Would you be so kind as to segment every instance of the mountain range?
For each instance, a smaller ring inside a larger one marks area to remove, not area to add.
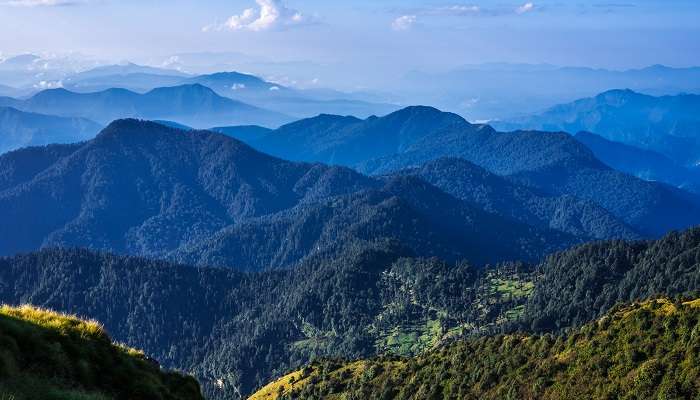
[[[106,125],[114,119],[129,117],[170,120],[196,127],[207,127],[221,125],[233,125],[254,123],[264,125],[277,126],[285,122],[289,122],[291,118],[278,113],[219,96],[210,89],[199,84],[159,88],[142,94],[123,89],[109,89],[101,92],[89,93],[77,93],[62,89],[51,89],[40,92],[25,100],[1,99],[0,104],[17,108],[23,111],[48,114],[59,116],[86,118]]]
[[[72,117],[60,117],[27,112],[20,111],[11,107],[0,107],[0,154],[12,150],[23,147],[44,145],[56,143],[69,143],[87,140],[92,138],[101,130],[102,126],[88,119]]]
[[[191,264],[220,265],[249,271],[292,266],[312,253],[334,251],[339,241],[397,239],[419,254],[432,255],[449,260],[467,259],[477,265],[515,259],[535,260],[552,251],[593,236],[584,230],[578,238],[540,223],[535,226],[483,210],[477,205],[457,199],[416,177],[398,175],[372,179],[347,168],[286,161],[263,154],[228,136],[206,131],[185,131],[146,121],[122,120],[110,124],[93,140],[77,145],[24,149],[0,157],[5,172],[0,179],[0,213],[4,221],[0,233],[9,239],[0,243],[0,254],[10,254],[50,246],[82,247],[183,261]],[[605,233],[618,238],[635,233],[600,209],[593,211],[607,224]]]
[[[573,134],[583,131],[595,133],[609,140],[620,142],[663,154],[679,164],[686,166],[694,166],[699,162],[700,146],[700,117],[697,112],[700,107],[700,95],[685,94],[655,97],[627,90],[611,90],[598,95],[555,106],[541,113],[495,123],[496,127],[507,130],[522,129],[534,129],[550,131],[564,131]]]
[[[249,141],[250,145],[264,152],[287,159],[320,162],[349,166],[368,174],[381,175],[419,166],[427,162],[445,157],[461,158],[496,174],[550,196],[570,196],[597,204],[644,236],[659,236],[671,229],[682,229],[700,221],[699,199],[694,195],[661,183],[648,182],[612,169],[596,158],[592,151],[568,134],[527,131],[508,133],[498,132],[488,125],[471,124],[456,114],[446,113],[430,107],[409,107],[383,117],[373,117],[363,120],[352,117],[324,115],[291,123]]]
[[[700,67],[679,68],[657,65],[636,69],[623,70],[547,65],[488,63],[477,65],[468,65],[447,71],[426,73],[417,71],[403,76],[396,82],[388,81],[389,90],[410,103],[420,102],[458,113],[472,120],[498,120],[536,113],[559,104],[571,102],[581,98],[590,97],[612,89],[626,88],[656,96],[686,93],[700,93]]]
[[[618,142],[608,140],[598,135],[587,132],[579,132],[574,137],[589,148],[597,158],[614,169],[633,175],[648,181],[657,181],[666,183],[694,193],[700,193],[700,171],[695,168],[688,168],[674,161],[663,154]]]

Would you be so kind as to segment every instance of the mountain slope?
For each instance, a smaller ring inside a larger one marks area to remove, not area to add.
[[[221,125],[256,124],[274,126],[289,122],[290,118],[278,113],[259,108],[237,101],[219,96],[210,89],[200,85],[183,85],[181,86],[157,88],[142,94],[123,89],[109,89],[104,91],[91,93],[76,93],[63,89],[53,89],[40,92],[28,99],[17,103],[16,107],[22,110],[63,116],[88,118],[106,124],[116,119],[129,117],[149,119],[170,120],[196,127],[205,127]]]
[[[550,252],[582,240],[550,229],[533,227],[489,213],[460,201],[417,179],[396,179],[385,182],[364,176],[347,168],[291,162],[265,155],[232,138],[207,131],[185,131],[146,121],[124,120],[114,122],[94,139],[59,156],[56,150],[26,151],[0,158],[0,165],[6,165],[9,171],[0,194],[0,235],[8,238],[0,243],[0,254],[12,254],[48,246],[74,246],[113,251],[118,253],[177,259],[197,264],[211,264],[251,270],[291,266],[309,254],[334,248],[336,237],[370,239],[391,238],[403,241],[419,253],[432,254],[451,260],[466,258],[479,265],[507,260],[536,260]],[[20,163],[24,163],[26,171],[20,172]]]
[[[402,152],[417,140],[426,136],[432,132],[453,124],[467,124],[464,120],[456,114],[444,113],[429,107],[409,107],[380,118],[373,117],[363,120],[352,117],[344,117],[329,115],[322,115],[288,124],[249,144],[263,151],[287,159],[312,161],[351,166],[366,160]]]
[[[58,143],[68,143],[79,142],[93,138],[99,132],[102,127],[96,123],[82,118],[67,118],[24,112],[8,107],[0,107],[0,154],[23,147],[43,145]]]
[[[586,145],[595,155],[599,159],[613,168],[649,181],[660,181],[696,193],[700,193],[700,174],[691,169],[681,166],[662,154],[628,145],[618,142],[610,141],[596,134],[585,132],[580,132],[575,135],[576,140]]]
[[[398,175],[412,175],[417,176],[455,197],[480,206],[484,210],[534,226],[559,230],[573,235],[598,239],[615,238],[633,239],[640,237],[633,229],[601,207],[590,201],[579,200],[571,196],[551,196],[529,187],[512,182],[463,159],[453,158],[443,158],[423,164],[419,167],[398,171]]]
[[[137,350],[114,344],[99,323],[26,306],[15,308],[3,305],[0,309],[0,351],[3,360],[0,370],[0,392],[7,398],[20,400],[61,399],[114,399],[157,398],[166,400],[202,400],[198,383],[194,379],[174,373],[161,371],[157,364]]]
[[[511,335],[469,340],[411,359],[380,359],[343,364],[332,361],[317,363],[283,378],[251,396],[250,400],[274,399],[339,398],[429,399],[450,398],[507,399],[550,399],[667,398],[693,398],[700,395],[700,370],[696,364],[700,339],[696,333],[700,326],[700,300],[679,303],[664,298],[618,308],[602,319],[564,337]]]
[[[452,262],[465,259],[478,266],[497,262],[517,260],[536,261],[542,256],[576,241],[571,236],[544,228],[537,228],[485,212],[446,194],[419,179],[411,177],[397,177],[388,180],[380,187],[360,191],[344,196],[337,196],[318,202],[303,204],[275,215],[254,219],[228,227],[203,240],[178,250],[172,258],[185,263],[203,265],[231,265],[231,260],[249,260],[249,266],[238,266],[244,270],[260,270],[265,268],[290,266],[306,255],[321,252],[337,251],[341,243],[357,240],[367,241],[396,239],[416,254],[439,257]]]
[[[34,304],[101,320],[115,338],[155,356],[168,367],[194,371],[210,399],[236,399],[293,368],[300,368],[318,356],[356,359],[382,354],[415,355],[460,337],[501,330],[512,325],[516,328],[561,329],[596,319],[618,301],[636,301],[660,294],[672,297],[679,295],[700,297],[700,229],[696,228],[649,243],[609,241],[581,247],[560,253],[533,269],[520,263],[504,265],[490,270],[479,270],[465,263],[452,264],[435,259],[415,258],[410,250],[395,241],[346,242],[340,251],[314,254],[294,269],[245,274],[229,269],[194,268],[160,261],[96,253],[83,250],[50,249],[0,260],[0,302]],[[533,320],[551,323],[532,325]],[[631,260],[633,267],[624,264],[624,259]]]
[[[358,169],[370,173],[384,173],[415,166],[442,157],[455,157],[465,159],[497,174],[555,196],[567,195],[594,202],[642,234],[648,236],[660,236],[672,229],[683,229],[700,222],[700,203],[696,197],[688,193],[663,184],[647,182],[612,169],[597,159],[589,149],[568,134],[531,131],[520,131],[509,133],[500,133],[487,126],[461,125],[449,127],[431,134],[417,141],[402,153],[365,162]]]
[[[540,114],[516,119],[496,124],[500,129],[535,129],[551,131],[565,131],[574,134],[581,131],[593,132],[607,139],[662,153],[681,165],[695,165],[700,159],[700,136],[698,132],[700,125],[700,96],[687,94],[672,96],[653,97],[628,90],[612,90],[600,94],[594,97],[556,106]]]
[[[539,266],[542,273],[527,307],[525,323],[527,329],[550,331],[580,325],[600,316],[617,303],[633,301],[640,298],[646,298],[662,293],[674,293],[689,296],[700,296],[700,265],[698,261],[700,254],[700,228],[695,228],[684,232],[672,233],[657,241],[649,242],[615,242],[586,244],[551,256]]]

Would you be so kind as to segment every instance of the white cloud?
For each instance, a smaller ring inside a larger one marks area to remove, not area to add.
[[[53,89],[62,88],[63,86],[63,82],[61,81],[47,81],[43,80],[33,85],[34,88],[37,89],[43,90],[48,89]]]
[[[411,29],[416,22],[418,18],[414,15],[405,15],[400,17],[399,17],[394,20],[391,25],[393,30],[398,31],[405,31]]]
[[[249,8],[244,10],[239,14],[231,16],[222,24],[216,24],[204,27],[202,31],[221,30],[246,30],[255,32],[301,25],[313,22],[313,18],[309,17],[294,9],[289,8],[285,6],[282,0],[255,0],[259,8]]]
[[[481,10],[479,6],[473,5],[454,5],[450,6],[439,7],[432,10],[432,13],[436,14],[451,15],[459,15],[457,16],[466,15],[471,15],[479,13]]]
[[[63,6],[76,5],[88,2],[84,0],[10,0],[8,1],[1,1],[0,5],[12,6],[17,7],[42,7]]]
[[[527,2],[529,3],[526,3],[516,9],[516,13],[520,14],[524,14],[533,10],[534,10],[535,5],[531,2]]]

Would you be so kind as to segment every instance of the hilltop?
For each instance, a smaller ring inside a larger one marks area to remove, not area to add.
[[[99,323],[79,319],[75,317],[29,306],[13,307],[3,305],[0,309],[0,393],[6,398],[21,400],[63,399],[72,400],[119,400],[123,399],[202,400],[198,383],[192,378],[177,373],[162,371],[156,362],[148,358],[140,351],[113,342]]]

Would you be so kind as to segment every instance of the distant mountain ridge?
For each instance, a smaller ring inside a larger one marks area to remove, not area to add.
[[[595,133],[607,139],[662,153],[681,165],[696,165],[700,160],[700,95],[686,94],[656,97],[642,94],[629,90],[610,90],[594,97],[582,99],[553,107],[540,114],[494,123],[498,128],[507,130],[520,129],[534,129],[550,131],[564,131],[574,134],[583,131]]]
[[[23,147],[45,145],[57,143],[69,143],[87,140],[92,138],[101,130],[102,126],[88,119],[71,117],[60,117],[21,111],[11,107],[0,107],[0,154]]]
[[[172,120],[187,125],[198,127],[237,124],[248,124],[252,123],[264,125],[276,126],[291,120],[287,116],[219,96],[210,89],[201,85],[195,84],[153,89],[144,95],[123,89],[109,89],[101,92],[89,93],[76,93],[63,89],[51,89],[40,92],[26,100],[5,100],[11,105],[22,110],[62,116],[86,118],[106,124],[116,119],[131,117],[138,118]]]
[[[492,63],[479,65],[469,65],[446,72],[432,73],[413,72],[402,78],[393,89],[396,94],[400,93],[412,103],[419,102],[427,103],[448,111],[456,112],[472,120],[501,120],[519,115],[535,114],[558,104],[571,102],[581,98],[590,97],[612,89],[627,88],[657,96],[685,93],[700,93],[700,67],[678,68],[656,65],[638,69],[616,70],[566,66]]]
[[[608,165],[618,170],[638,177],[645,180],[664,182],[700,195],[700,172],[692,168],[686,168],[660,153],[639,148],[619,142],[611,141],[593,133],[585,132],[580,132],[573,136],[594,152],[595,156]]]

